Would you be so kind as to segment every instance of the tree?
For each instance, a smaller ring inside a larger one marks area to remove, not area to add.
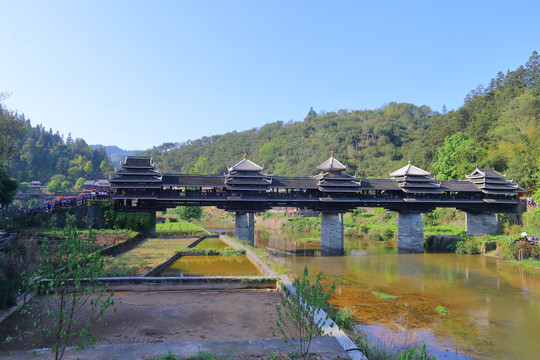
[[[273,142],[268,142],[261,146],[261,147],[259,151],[259,157],[264,160],[268,160],[272,161],[275,156],[277,151],[277,148]]]
[[[9,176],[4,168],[0,166],[0,204],[2,208],[10,204],[17,191],[17,181]]]
[[[62,183],[58,180],[53,180],[49,182],[47,186],[47,191],[50,193],[55,193],[60,191],[62,186]]]
[[[173,211],[179,218],[185,221],[199,220],[202,218],[203,212],[201,207],[195,206],[177,206]]]
[[[313,285],[308,279],[308,270],[306,266],[302,277],[298,277],[294,279],[293,284],[294,292],[284,287],[285,294],[281,302],[276,307],[278,314],[277,324],[286,342],[298,338],[300,347],[300,352],[304,359],[308,359],[309,349],[313,337],[322,335],[321,329],[329,318],[329,314],[324,318],[321,317],[317,319],[316,316],[323,308],[335,290],[335,285],[333,285],[328,292],[323,291],[322,285],[320,281],[322,277],[322,272],[318,274]]]
[[[18,191],[22,193],[26,192],[29,189],[30,185],[28,182],[21,182],[18,187]]]
[[[91,176],[93,172],[93,163],[91,161],[87,161],[84,167],[84,171],[87,176]]]
[[[70,181],[66,180],[61,183],[61,190],[64,192],[69,192],[71,189],[72,185]]]
[[[0,104],[0,164],[5,165],[8,160],[19,150],[21,144],[19,140],[26,128],[26,122],[23,116],[19,116],[16,114],[12,113],[7,110]]]
[[[106,289],[100,288],[98,279],[103,273],[104,262],[101,256],[96,252],[95,237],[92,230],[87,239],[81,239],[74,225],[75,216],[67,214],[67,226],[64,229],[65,241],[61,242],[56,248],[51,246],[46,237],[42,243],[42,253],[39,259],[39,269],[33,276],[30,288],[43,296],[36,296],[32,299],[34,306],[23,308],[22,312],[34,316],[34,327],[50,341],[51,349],[57,360],[62,358],[66,347],[74,344],[81,348],[85,346],[95,344],[99,339],[99,335],[103,327],[97,328],[97,332],[90,332],[98,324],[102,324],[103,316],[106,309],[114,305],[113,292],[106,294]],[[41,301],[43,308],[38,305]]]
[[[113,165],[108,161],[107,160],[103,160],[100,164],[100,166],[99,167],[103,175],[106,175],[114,171]]]
[[[457,180],[474,171],[475,166],[480,164],[478,163],[482,153],[482,148],[473,140],[467,135],[461,132],[458,132],[445,138],[443,146],[438,149],[438,154],[437,161],[433,164],[433,168],[437,171],[437,178],[440,180]]]
[[[197,161],[194,165],[189,171],[189,174],[192,175],[202,174],[203,175],[209,174],[213,171],[208,161],[208,157],[199,157]]]
[[[83,189],[83,185],[85,181],[85,178],[81,177],[79,177],[76,182],[74,186],[75,190],[78,191],[82,191]]]

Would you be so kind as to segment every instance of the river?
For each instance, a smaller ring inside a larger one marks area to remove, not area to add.
[[[272,247],[284,252],[275,260],[296,274],[300,274],[306,265],[312,275],[323,271],[325,285],[336,284],[336,291],[332,301],[338,308],[350,307],[363,330],[373,338],[386,339],[386,343],[398,346],[403,342],[425,341],[429,351],[440,359],[539,359],[540,343],[536,338],[540,322],[540,274],[532,270],[525,270],[516,265],[485,256],[431,253],[421,254],[398,254],[395,242],[382,242],[350,237],[345,238],[345,256],[320,256],[320,243],[298,240],[317,236],[306,234],[283,233],[278,231],[257,230],[256,235],[256,247]],[[212,231],[232,231],[231,225],[204,224]],[[395,300],[383,300],[372,293],[375,292],[396,296]],[[437,307],[443,307],[449,310],[447,314],[437,312]]]

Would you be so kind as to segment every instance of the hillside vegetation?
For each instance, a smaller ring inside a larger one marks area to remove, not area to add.
[[[17,187],[21,190],[30,182],[36,180],[49,187],[51,191],[68,191],[75,186],[78,191],[85,179],[103,178],[114,170],[105,149],[91,149],[82,138],[73,139],[70,134],[65,140],[58,132],[54,133],[52,129],[47,130],[41,125],[33,126],[23,115],[9,110],[0,103],[0,203],[5,204],[9,203],[14,194]],[[5,94],[0,93],[0,101],[5,98]]]
[[[435,112],[428,107],[405,103],[390,103],[378,109],[334,112],[317,114],[311,109],[303,122],[277,122],[240,132],[232,132],[179,143],[165,143],[148,151],[163,173],[187,173],[195,164],[206,173],[221,174],[241,159],[246,148],[249,158],[263,166],[267,172],[285,176],[309,176],[317,173],[316,166],[328,158],[333,146],[336,158],[349,166],[348,172],[361,177],[388,177],[389,173],[405,165],[409,154],[414,164],[430,171],[440,179],[458,179],[474,170],[474,166],[495,168],[529,189],[536,189],[539,177],[540,144],[540,56],[535,51],[526,64],[513,71],[499,72],[486,87],[481,85],[466,96],[463,106],[454,111]]]

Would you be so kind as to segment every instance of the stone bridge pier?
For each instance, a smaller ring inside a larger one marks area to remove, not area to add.
[[[342,255],[344,252],[343,241],[344,243],[343,214],[338,212],[321,212],[321,249],[323,253],[334,255]]]
[[[471,235],[482,235],[495,234],[499,229],[499,225],[496,213],[478,213],[466,212],[466,232]]]
[[[424,252],[423,226],[422,212],[408,212],[400,211],[398,214],[398,249],[407,251],[408,252]]]
[[[247,241],[250,245],[254,245],[254,212],[235,212],[235,236],[241,240]]]

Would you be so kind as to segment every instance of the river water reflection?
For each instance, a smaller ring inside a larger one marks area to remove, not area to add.
[[[416,340],[426,341],[428,348],[439,358],[461,359],[465,358],[484,359],[538,359],[540,352],[540,274],[497,259],[475,255],[439,254],[397,254],[396,243],[371,241],[358,238],[346,238],[345,243],[345,256],[318,256],[319,243],[296,241],[305,238],[305,234],[282,234],[278,232],[258,231],[256,235],[256,246],[276,248],[291,254],[316,256],[283,256],[276,258],[279,263],[299,275],[307,265],[312,276],[323,270],[326,284],[336,283],[336,291],[333,301],[337,307],[351,307],[355,316],[369,333],[388,336],[389,332],[398,330]],[[396,300],[384,301],[372,293],[376,292],[397,296]],[[439,305],[449,309],[449,314],[443,315],[436,310]]]

